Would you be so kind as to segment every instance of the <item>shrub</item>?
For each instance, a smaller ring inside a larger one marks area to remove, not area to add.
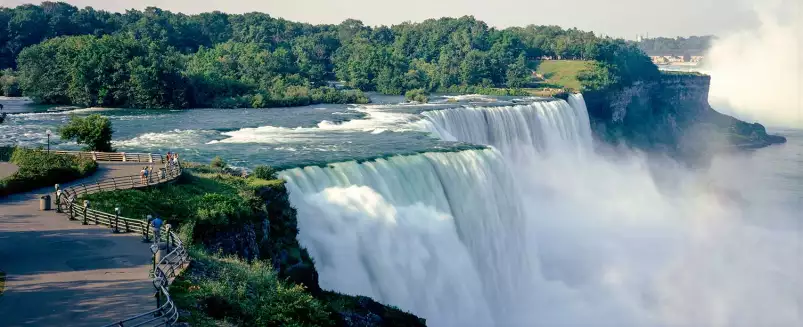
[[[414,89],[406,92],[405,97],[406,101],[413,101],[421,103],[427,103],[429,99],[428,98],[428,93],[426,90],[422,89]]]
[[[113,131],[111,122],[108,118],[98,114],[94,114],[83,118],[79,117],[75,115],[71,115],[69,122],[60,129],[61,138],[64,139],[74,140],[79,144],[85,145],[84,149],[88,151],[113,152],[111,142]]]
[[[268,264],[261,262],[249,264],[237,259],[209,255],[202,251],[195,249],[190,252],[193,261],[188,269],[170,287],[171,294],[179,307],[190,309],[189,321],[191,325],[214,325],[213,320],[223,320],[243,326],[335,326],[327,307],[311,295],[301,286],[291,284],[278,278],[275,272]]]
[[[14,174],[0,181],[0,196],[30,191],[43,187],[52,187],[53,185],[67,182],[84,177],[94,172],[97,168],[97,163],[89,159],[84,159],[69,155],[52,154],[44,151],[21,148],[16,148],[11,155],[10,162],[18,166],[19,170]]]
[[[217,156],[211,161],[210,165],[211,167],[219,169],[224,169],[227,165],[226,163],[221,157]]]
[[[276,175],[277,171],[272,167],[264,165],[260,165],[254,168],[254,176],[261,179],[269,180],[276,179]]]

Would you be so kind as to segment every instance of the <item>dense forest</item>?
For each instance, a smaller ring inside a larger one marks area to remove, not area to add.
[[[638,42],[638,47],[648,55],[653,56],[669,55],[676,56],[702,56],[710,47],[715,38],[714,36],[692,36],[687,38],[682,37],[672,38],[661,37],[644,39]]]
[[[583,88],[596,89],[615,87],[658,76],[657,69],[639,48],[620,39],[600,38],[589,32],[550,26],[515,27],[499,30],[471,17],[431,19],[420,23],[404,23],[392,26],[369,27],[356,20],[347,20],[337,25],[314,25],[289,21],[262,13],[236,15],[217,12],[188,15],[151,8],[114,13],[86,8],[80,9],[64,3],[44,2],[40,5],[24,5],[13,8],[0,8],[0,70],[0,92],[11,95],[21,93],[43,103],[146,108],[235,107],[262,107],[303,105],[313,103],[356,103],[368,101],[361,90],[400,95],[413,89],[425,92],[451,91],[476,87],[518,88],[528,85],[533,63],[542,58],[592,60],[597,62],[594,69],[582,74]],[[356,91],[344,91],[329,87],[327,82],[338,80]]]

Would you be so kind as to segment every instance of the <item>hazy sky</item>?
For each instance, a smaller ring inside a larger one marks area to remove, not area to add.
[[[681,36],[725,33],[757,24],[753,8],[757,5],[782,2],[791,3],[801,0],[586,0],[395,0],[211,0],[64,0],[79,7],[90,6],[100,9],[119,11],[132,8],[140,10],[148,6],[154,6],[173,11],[192,13],[217,10],[232,13],[258,11],[288,19],[313,23],[338,23],[347,18],[358,19],[369,25],[389,25],[407,21],[419,21],[433,17],[472,15],[496,27],[519,26],[531,24],[551,24],[594,31],[598,33],[633,39],[638,34],[648,33],[652,36]],[[39,3],[39,0],[0,0],[0,5],[12,7],[24,3]]]

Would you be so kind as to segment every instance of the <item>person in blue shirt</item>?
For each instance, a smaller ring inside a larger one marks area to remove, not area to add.
[[[160,240],[160,235],[161,227],[163,223],[163,222],[157,215],[157,217],[153,219],[151,223],[153,228],[154,238],[154,242],[159,244]]]

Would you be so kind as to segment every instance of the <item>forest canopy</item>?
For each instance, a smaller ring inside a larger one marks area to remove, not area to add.
[[[13,8],[0,8],[0,69],[15,69],[4,75],[13,76],[23,94],[43,103],[150,108],[229,107],[261,107],[303,105],[314,103],[356,103],[368,101],[360,91],[375,91],[385,94],[403,95],[410,90],[429,92],[471,88],[518,88],[527,86],[532,72],[530,63],[543,59],[594,60],[595,71],[584,73],[584,88],[615,87],[658,77],[658,70],[637,46],[619,39],[597,37],[594,33],[551,26],[515,27],[499,30],[471,17],[431,19],[418,23],[371,27],[351,18],[337,25],[315,25],[289,21],[262,13],[232,14],[217,12],[188,15],[152,8],[114,13],[87,8],[81,9],[64,3],[44,2],[40,5],[24,5]],[[358,91],[344,91],[328,86],[334,80]]]

